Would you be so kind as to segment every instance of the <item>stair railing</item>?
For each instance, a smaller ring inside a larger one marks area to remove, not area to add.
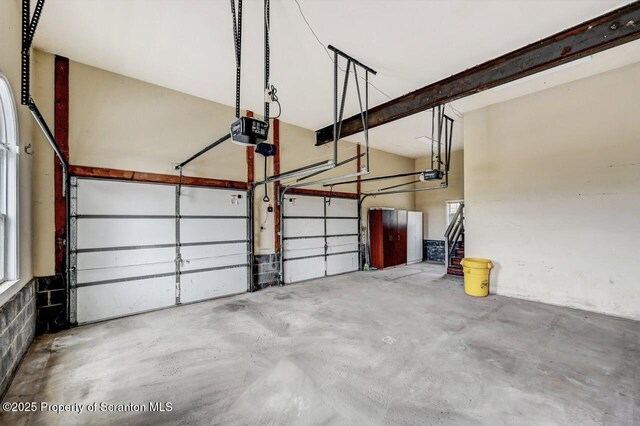
[[[445,263],[447,267],[450,266],[450,259],[452,258],[457,244],[464,232],[464,202],[460,204],[460,205],[445,232]]]

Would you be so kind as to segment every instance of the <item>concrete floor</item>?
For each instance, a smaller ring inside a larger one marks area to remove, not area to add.
[[[107,412],[74,414],[43,413],[0,415],[0,423],[69,424],[73,423],[238,424],[433,424],[640,424],[640,323],[574,310],[496,296],[476,300],[463,294],[461,280],[443,277],[443,268],[425,263],[386,271],[356,273],[120,319],[36,338],[4,401],[42,401],[67,404],[172,402],[172,412],[118,413]]]

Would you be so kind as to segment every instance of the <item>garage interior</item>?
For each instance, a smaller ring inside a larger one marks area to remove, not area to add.
[[[2,251],[0,290],[1,424],[640,424],[640,267],[634,254],[640,235],[640,2],[610,0],[504,1],[173,0],[4,0],[0,6],[0,163]],[[488,277],[474,288],[472,259],[487,259]]]

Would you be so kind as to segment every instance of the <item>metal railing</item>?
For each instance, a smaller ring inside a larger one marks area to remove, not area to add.
[[[445,263],[447,267],[450,266],[450,260],[453,256],[458,242],[464,233],[464,202],[462,202],[457,210],[445,232]]]

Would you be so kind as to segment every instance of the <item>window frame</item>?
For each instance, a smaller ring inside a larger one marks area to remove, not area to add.
[[[445,229],[449,227],[450,223],[451,223],[450,218],[449,208],[451,204],[456,204],[461,205],[459,204],[464,203],[464,199],[459,199],[457,200],[446,200],[445,203],[445,222],[446,224]]]
[[[3,123],[1,129],[4,134],[0,143],[0,156],[2,177],[0,175],[0,182],[3,186],[0,190],[0,224],[4,229],[3,235],[4,237],[3,248],[0,252],[2,267],[0,274],[0,284],[10,281],[15,281],[19,279],[19,252],[18,223],[18,210],[19,190],[18,181],[19,163],[18,159],[19,147],[19,124],[17,114],[17,108],[9,80],[4,73],[0,72],[0,119]]]

